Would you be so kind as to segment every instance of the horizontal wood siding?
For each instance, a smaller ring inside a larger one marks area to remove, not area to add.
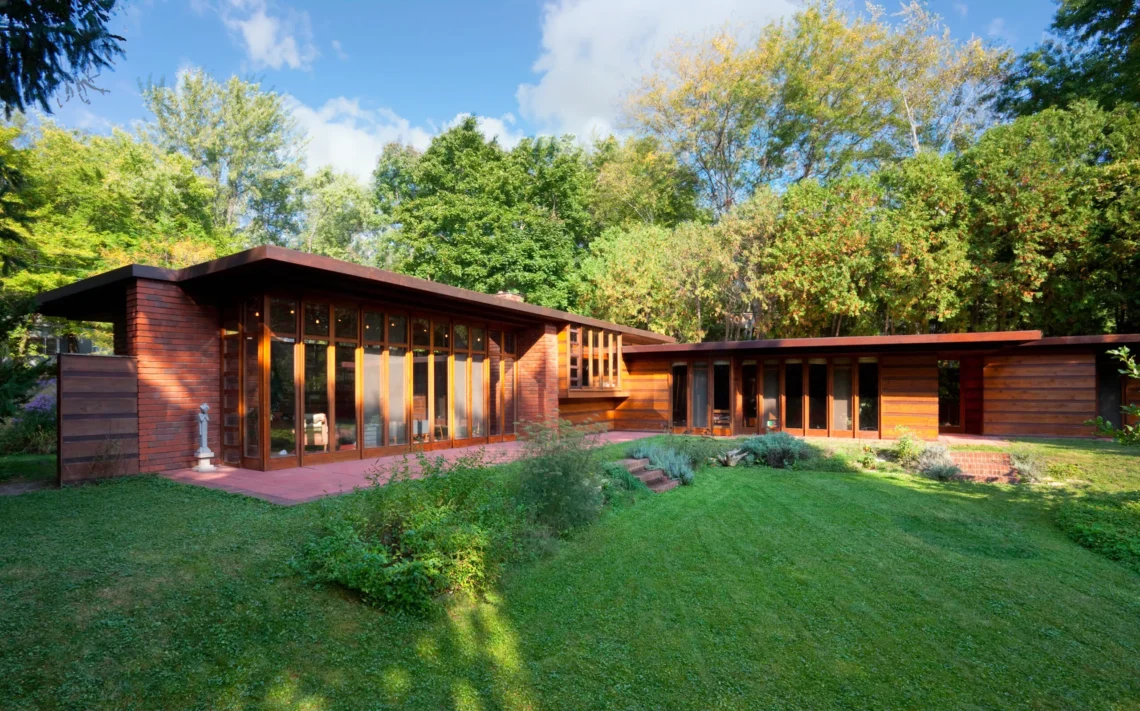
[[[621,374],[623,390],[629,393],[628,397],[620,401],[614,414],[613,429],[635,431],[663,431],[667,428],[669,420],[670,394],[669,388],[670,360],[639,360],[628,363],[628,370],[623,369]]]
[[[58,358],[58,379],[59,427],[57,435],[58,481],[60,485],[95,479],[139,473],[138,379],[136,358],[62,354]]]
[[[604,424],[608,430],[612,427],[614,419],[615,407],[619,401],[614,398],[576,399],[563,399],[559,401],[560,418],[575,424]]]
[[[982,434],[984,425],[984,363],[981,357],[962,358],[960,371],[961,383],[961,393],[964,403],[965,413],[963,427],[965,433],[978,435]]]
[[[1091,428],[1083,423],[1096,416],[1096,367],[1094,354],[1041,354],[1043,355],[991,356],[985,359],[984,431],[985,435],[1022,435],[1083,437],[1091,435]]]
[[[897,436],[897,428],[904,427],[923,439],[935,439],[938,435],[938,365],[936,356],[888,356],[882,358],[880,375],[882,437],[893,438]]]

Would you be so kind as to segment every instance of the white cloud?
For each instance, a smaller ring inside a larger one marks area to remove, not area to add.
[[[989,37],[993,39],[999,39],[1009,44],[1015,44],[1015,35],[1007,29],[1004,17],[995,17],[986,25],[986,32]]]
[[[969,9],[967,4],[963,2],[955,2],[953,5],[954,10],[963,18],[967,17]]]
[[[415,126],[389,109],[367,109],[362,107],[358,99],[339,97],[330,100],[316,110],[287,95],[286,103],[301,128],[308,135],[307,166],[311,171],[327,164],[356,176],[363,181],[367,181],[385,144],[395,142],[409,144],[423,150],[430,144],[433,131]]]
[[[622,96],[651,65],[654,58],[679,35],[696,36],[727,23],[742,27],[759,25],[795,10],[792,0],[563,0],[553,0],[544,7],[542,27],[542,52],[532,69],[541,75],[537,83],[519,85],[516,95],[523,116],[550,131],[575,133],[581,140],[614,132]]]
[[[481,116],[476,117],[476,122],[479,130],[487,140],[497,139],[500,146],[508,150],[514,148],[526,135],[525,131],[512,129],[516,122],[516,117],[509,112],[498,118]],[[450,129],[472,114],[464,112],[457,115],[450,121],[445,124],[444,129]]]
[[[225,25],[241,42],[250,61],[258,68],[267,67],[278,69],[286,66],[292,69],[308,69],[319,54],[312,40],[311,23],[307,12],[299,12],[289,9],[279,12],[276,7],[270,9],[265,0],[226,0],[219,11]]]
[[[337,57],[342,61],[346,61],[349,59],[349,55],[344,51],[342,46],[339,40],[334,40],[330,43]]]

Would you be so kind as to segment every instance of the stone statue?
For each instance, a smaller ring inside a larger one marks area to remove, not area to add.
[[[197,416],[198,422],[199,447],[195,454],[198,459],[198,465],[194,467],[194,471],[203,472],[211,472],[216,470],[216,467],[209,461],[215,454],[209,449],[207,440],[208,436],[209,408],[208,404],[201,404],[199,412]]]

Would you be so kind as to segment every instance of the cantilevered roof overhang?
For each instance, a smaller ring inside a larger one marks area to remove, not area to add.
[[[987,350],[1015,346],[1042,340],[1042,332],[1035,330],[1021,331],[883,336],[831,337],[708,342],[689,344],[658,344],[633,346],[622,349],[626,357],[676,356],[681,357],[722,354],[745,355],[761,355],[778,353],[782,355],[798,354],[886,353],[890,352]]]
[[[621,332],[627,345],[673,343],[672,337],[634,328],[375,268],[274,246],[263,246],[179,270],[131,264],[39,295],[39,311],[45,315],[91,321],[113,321],[123,310],[126,287],[138,278],[177,283],[200,303],[224,305],[243,295],[262,292],[316,292],[347,299],[374,300],[397,307],[437,311],[461,317],[480,318],[521,326],[550,322],[567,323]]]

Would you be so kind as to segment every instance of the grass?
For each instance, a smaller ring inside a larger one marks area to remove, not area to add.
[[[0,456],[0,484],[21,481],[49,481],[56,479],[56,454],[20,454]]]
[[[701,469],[693,486],[646,498],[613,513],[537,562],[515,567],[487,600],[455,599],[429,620],[379,613],[336,589],[308,587],[289,571],[288,561],[308,532],[316,505],[287,508],[148,476],[0,499],[0,694],[5,709],[233,708],[300,709],[411,708],[651,709],[880,707],[899,708],[1110,708],[1135,706],[1140,695],[1140,574],[1072,542],[1054,523],[1059,486],[1013,487],[936,482],[898,473],[853,473],[827,462],[793,471],[762,468]],[[1042,443],[1049,463],[1075,466],[1085,489],[1108,493],[1140,490],[1140,454],[1100,444]]]

